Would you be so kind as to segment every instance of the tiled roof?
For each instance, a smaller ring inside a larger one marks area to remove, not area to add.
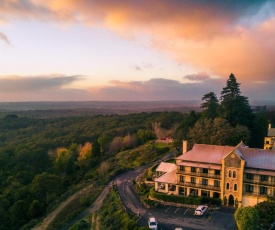
[[[268,133],[267,136],[270,137],[275,137],[275,128],[270,128],[272,129],[268,129]]]
[[[235,149],[235,147],[229,146],[208,145],[206,145],[208,144],[195,144],[191,150],[187,152],[176,158],[178,160],[189,161],[206,163],[221,164],[221,160],[231,152]]]
[[[165,173],[165,174],[161,176],[156,179],[155,178],[155,182],[167,183],[172,184],[176,184],[176,179],[177,179],[176,175],[176,171],[178,170],[175,169],[167,173]]]
[[[246,146],[242,142],[235,147],[229,146],[205,145],[207,144],[195,144],[192,150],[189,151],[176,158],[178,160],[184,161],[183,166],[188,162],[200,163],[209,164],[216,164],[221,165],[221,160],[233,151],[242,159],[246,161],[245,167],[258,169],[275,170],[275,150],[270,150],[258,149],[250,148]],[[181,163],[178,164],[181,165]]]
[[[246,148],[240,147],[239,149],[243,156],[246,162],[246,163],[245,167],[254,168],[271,170],[275,170],[275,151],[273,150],[256,149],[252,148]]]
[[[156,171],[164,172],[168,172],[173,170],[177,168],[178,167],[174,164],[173,163],[161,162],[159,166],[157,167]]]

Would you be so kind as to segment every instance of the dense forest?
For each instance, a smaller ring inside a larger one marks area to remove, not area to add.
[[[101,187],[117,174],[136,166],[131,160],[131,153],[136,157],[146,151],[146,157],[139,159],[139,164],[153,160],[167,150],[156,148],[154,140],[171,136],[174,140],[174,146],[180,153],[183,138],[189,141],[189,149],[195,143],[217,144],[224,145],[235,145],[242,141],[251,147],[262,148],[264,137],[267,132],[268,123],[275,124],[275,112],[266,107],[251,108],[248,98],[242,95],[235,76],[231,74],[219,98],[212,92],[206,94],[202,97],[201,112],[191,111],[186,113],[178,112],[151,112],[133,113],[122,115],[102,115],[47,118],[32,118],[22,117],[15,114],[10,114],[0,119],[0,229],[28,229],[27,224],[33,223],[55,207],[62,198],[79,189],[87,180]],[[126,152],[129,158],[129,164],[125,165],[118,156],[124,151],[131,149],[136,149],[150,143],[148,148],[132,152]],[[89,205],[92,199],[81,202],[85,205]]]

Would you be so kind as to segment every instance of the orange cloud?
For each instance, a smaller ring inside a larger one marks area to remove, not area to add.
[[[0,20],[8,20],[12,18],[37,18],[41,20],[53,20],[61,22],[72,22],[76,21],[99,26],[104,26],[126,38],[138,38],[143,35],[148,35],[151,40],[151,46],[155,49],[170,55],[181,63],[190,65],[201,70],[208,71],[216,75],[228,77],[231,72],[235,73],[239,81],[250,80],[274,80],[275,70],[272,65],[275,54],[275,31],[274,27],[275,19],[275,4],[269,1],[259,1],[255,2],[245,1],[234,2],[227,0],[222,1],[214,0],[209,1],[165,0],[118,1],[104,0],[97,1],[83,0],[35,0],[23,1],[15,0],[11,1],[5,0],[0,9]]]

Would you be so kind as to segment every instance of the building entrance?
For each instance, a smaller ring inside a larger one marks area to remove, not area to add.
[[[230,206],[234,206],[234,199],[233,195],[230,195],[229,198],[228,205]]]

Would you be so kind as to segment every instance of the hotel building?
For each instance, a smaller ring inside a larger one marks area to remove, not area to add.
[[[175,159],[175,164],[162,162],[156,170],[155,191],[170,194],[185,196],[193,195],[220,198],[224,205],[231,205],[237,207],[253,206],[258,203],[267,200],[269,196],[274,198],[275,194],[275,150],[271,150],[250,148],[241,142],[236,146],[224,146],[201,144],[195,144],[191,150],[187,152],[187,142],[183,141],[183,154]]]

